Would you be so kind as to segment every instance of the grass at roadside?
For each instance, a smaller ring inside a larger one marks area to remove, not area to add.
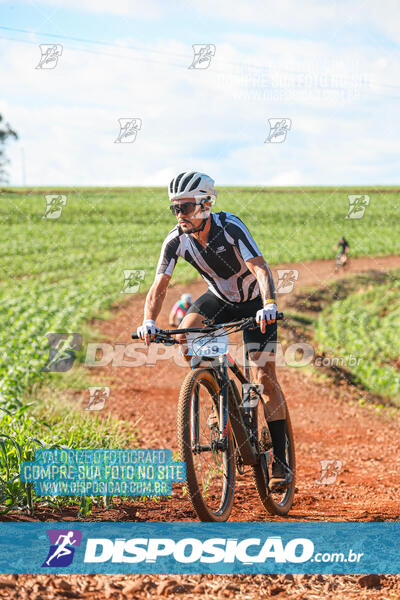
[[[342,356],[348,369],[363,386],[384,397],[388,398],[400,408],[400,345],[399,341],[400,321],[400,272],[397,276],[388,284],[378,285],[371,282],[368,289],[351,295],[342,300],[334,302],[319,315],[316,325],[316,337],[323,350],[334,350],[336,355]],[[358,364],[354,364],[354,359],[358,359]]]
[[[286,330],[296,339],[302,338],[317,345],[318,355],[322,355],[324,362],[335,374],[348,373],[347,380],[381,398],[393,406],[400,407],[400,348],[398,334],[400,327],[400,270],[394,270],[387,273],[369,272],[334,282],[320,290],[304,290],[293,299],[293,306],[306,312],[306,317],[295,312],[286,311],[290,319]]]
[[[135,447],[136,436],[131,424],[108,416],[100,417],[88,412],[84,413],[81,407],[77,405],[60,390],[39,390],[32,393],[28,402],[13,410],[0,408],[1,422],[0,445],[1,466],[0,499],[1,513],[17,507],[32,506],[36,499],[45,504],[54,500],[35,496],[32,484],[24,485],[19,481],[20,465],[23,461],[34,460],[34,450],[39,447],[90,448],[112,448]],[[58,504],[76,503],[76,498],[65,498],[59,499]]]

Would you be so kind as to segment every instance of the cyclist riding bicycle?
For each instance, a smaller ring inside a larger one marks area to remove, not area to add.
[[[154,281],[146,297],[143,324],[137,328],[137,334],[149,344],[158,330],[155,321],[160,312],[174,268],[179,257],[190,263],[201,275],[208,285],[208,290],[193,302],[178,328],[201,327],[205,318],[211,320],[216,324],[255,316],[259,328],[244,331],[244,340],[249,352],[250,363],[253,368],[256,383],[263,385],[264,392],[262,396],[265,416],[272,438],[274,456],[270,489],[281,487],[290,483],[292,477],[285,460],[285,430],[286,412],[284,395],[277,380],[275,365],[277,334],[277,311],[275,287],[272,274],[257,245],[246,226],[237,216],[225,211],[211,213],[211,207],[215,202],[217,195],[212,178],[202,172],[182,172],[171,181],[168,190],[171,210],[178,222],[164,239]],[[184,333],[180,338],[186,360],[190,362],[185,337]]]
[[[347,261],[348,258],[349,244],[345,238],[346,237],[342,236],[338,243],[334,246],[334,251],[338,251],[338,259],[341,265],[344,265]]]
[[[173,327],[180,324],[183,318],[192,304],[192,298],[190,294],[185,293],[181,295],[181,296],[178,302],[175,303],[171,310],[169,317],[169,325]]]

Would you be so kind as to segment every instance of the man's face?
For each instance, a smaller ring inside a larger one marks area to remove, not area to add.
[[[189,233],[201,226],[203,219],[209,216],[209,213],[211,205],[210,201],[203,202],[204,210],[200,204],[196,204],[194,198],[179,198],[171,203],[178,208],[182,208],[183,213],[179,211],[176,215],[178,223],[185,233]]]

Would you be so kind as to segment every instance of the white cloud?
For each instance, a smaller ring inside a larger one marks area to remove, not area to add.
[[[249,2],[245,0],[220,0],[216,2],[212,0],[190,0],[190,5],[193,11],[203,15],[207,15],[227,21],[234,21],[244,24],[264,25],[271,29],[275,28],[279,32],[284,31],[302,33],[305,39],[309,36],[310,32],[319,33],[325,28],[331,37],[337,31],[339,40],[348,29],[352,36],[351,30],[360,30],[368,37],[369,33],[374,39],[374,44],[379,43],[374,32],[379,32],[396,41],[400,41],[400,34],[398,25],[399,17],[399,5],[398,0],[387,0],[380,2],[373,0],[349,0],[345,2],[332,0],[326,3],[320,0],[304,0],[300,3],[296,0],[253,0]]]
[[[0,104],[0,110],[21,135],[21,143],[9,145],[14,184],[20,184],[20,145],[25,148],[28,184],[101,185],[165,185],[177,171],[192,168],[209,171],[219,183],[281,185],[379,182],[395,184],[399,168],[396,147],[400,127],[395,117],[397,110],[392,88],[388,88],[383,61],[389,61],[394,78],[399,75],[400,65],[395,53],[382,53],[361,44],[353,49],[310,40],[269,39],[244,34],[226,37],[224,43],[219,44],[210,68],[204,71],[188,70],[192,54],[191,47],[177,41],[149,42],[147,48],[133,52],[125,48],[101,48],[88,53],[67,42],[57,68],[48,71],[34,69],[40,56],[37,44],[2,43],[3,57],[0,69],[4,100]],[[264,144],[269,117],[290,117],[293,123],[285,144]],[[143,125],[134,144],[113,144],[118,131],[118,117],[141,117]],[[362,72],[379,85],[358,85],[357,76]]]
[[[327,2],[319,0],[304,0],[301,4],[296,0],[253,0],[249,2],[245,0],[217,0],[201,0],[194,0],[167,2],[163,0],[112,0],[69,0],[68,9],[76,10],[103,15],[111,14],[116,16],[133,18],[139,20],[175,18],[192,16],[194,27],[198,16],[221,20],[221,31],[226,23],[236,22],[246,27],[253,25],[263,25],[278,32],[285,31],[303,34],[305,40],[312,33],[319,33],[325,28],[331,37],[336,31],[339,39],[347,32],[352,36],[352,29],[363,31],[366,37],[371,36],[375,45],[380,43],[375,34],[380,33],[395,41],[400,41],[400,34],[398,26],[399,14],[398,0],[387,0],[380,2],[373,0],[350,0],[343,2],[339,0]],[[65,9],[65,0],[43,0],[37,6],[42,7],[52,7]],[[31,0],[15,0],[14,3],[31,4]]]
[[[144,2],[140,0],[114,0],[111,2],[108,0],[68,0],[68,9],[73,10],[85,11],[104,15],[109,14],[120,16],[134,17],[138,19],[147,19],[160,18],[165,14],[166,8],[166,4],[159,0],[147,0]],[[41,7],[49,6],[63,9],[67,8],[65,0],[45,0],[39,3]],[[27,4],[32,4],[31,0],[14,0],[14,3]],[[0,4],[7,1],[8,0],[0,0]]]

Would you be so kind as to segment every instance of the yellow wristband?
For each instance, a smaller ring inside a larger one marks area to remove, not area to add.
[[[276,301],[274,299],[270,298],[271,299],[266,299],[264,302],[264,307],[267,304],[274,303],[272,304],[276,304]]]

